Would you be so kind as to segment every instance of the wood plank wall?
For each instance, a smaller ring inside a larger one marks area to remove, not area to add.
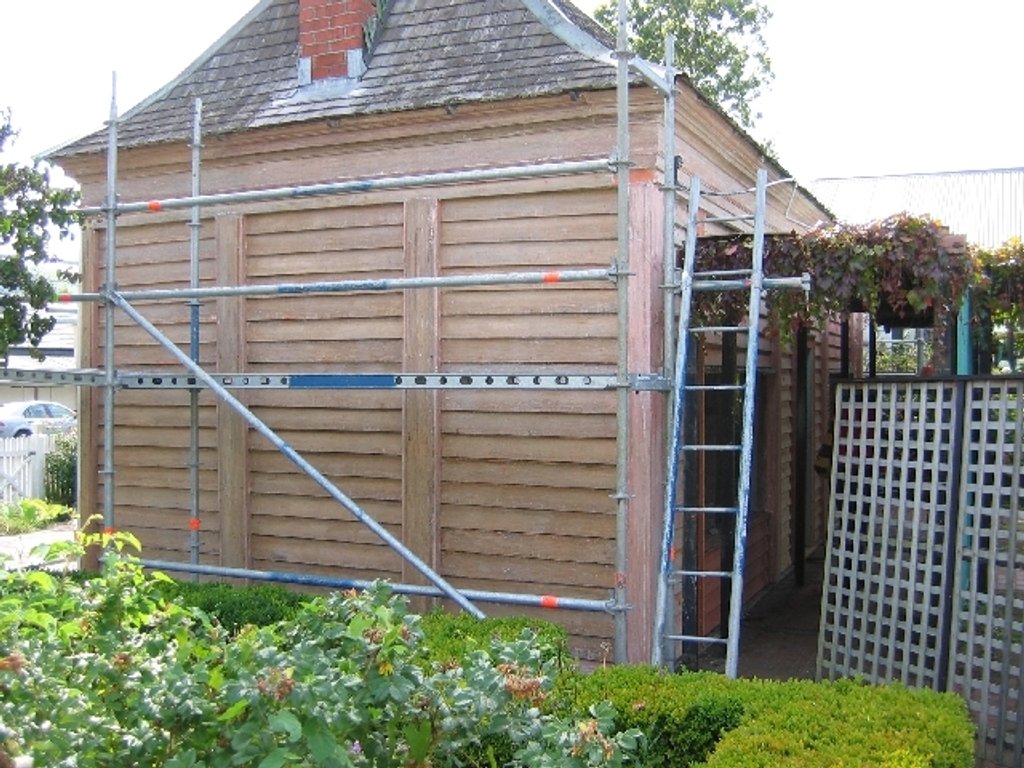
[[[473,588],[606,599],[618,578],[625,578],[631,604],[629,658],[648,658],[662,498],[663,395],[647,392],[631,396],[630,571],[615,574],[615,394],[610,392],[364,391],[238,391],[242,401],[417,554],[458,585]],[[615,256],[615,188],[610,175],[591,175],[228,206],[204,211],[201,246],[202,284],[241,284],[607,267]],[[201,362],[221,372],[500,371],[615,372],[616,355],[615,289],[608,283],[210,300],[201,304]],[[204,189],[239,189],[609,155],[614,144],[615,95],[609,92],[383,116],[261,130],[207,141]],[[337,576],[421,581],[420,577],[234,414],[205,393],[200,397],[201,562]],[[147,558],[187,559],[187,392],[124,392],[116,397],[116,524],[141,536]],[[634,96],[630,353],[633,372],[657,372],[661,365],[661,193],[651,169],[659,168],[660,99],[641,88]],[[181,287],[188,283],[188,233],[183,212],[122,217],[118,224],[118,282],[121,287]],[[761,160],[758,149],[688,91],[678,112],[685,174],[700,173],[713,188],[748,187]],[[761,365],[779,369],[770,419],[779,429],[778,476],[753,541],[759,581],[773,580],[788,561],[780,547],[788,521],[787,417],[791,374],[785,353],[764,344]],[[181,145],[128,150],[122,159],[121,197],[128,200],[176,195],[187,188],[187,153]],[[102,494],[102,391],[94,390],[83,405],[83,506],[98,510]],[[613,620],[606,614],[543,613],[569,627],[573,652],[593,661],[610,658]],[[121,368],[172,368],[165,352],[127,321],[117,319],[117,362]],[[188,344],[188,304],[147,303],[139,306],[174,342]],[[87,202],[102,198],[102,157],[69,161]],[[84,321],[83,365],[102,364],[103,313],[92,305]],[[98,224],[87,237],[87,290],[102,285],[103,230]],[[773,189],[770,222],[786,228],[791,193]],[[530,611],[485,605],[490,614]],[[797,196],[801,216],[815,207]]]

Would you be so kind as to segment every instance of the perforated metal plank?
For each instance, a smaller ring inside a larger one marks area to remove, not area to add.
[[[224,387],[247,389],[524,389],[607,390],[616,388],[616,375],[593,374],[479,373],[454,373],[414,373],[243,373],[213,374],[214,379]],[[119,385],[128,389],[172,389],[202,386],[195,377],[183,374],[126,373],[118,376]]]

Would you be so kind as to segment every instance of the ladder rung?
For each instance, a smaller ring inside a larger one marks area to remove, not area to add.
[[[733,506],[707,507],[687,506],[676,507],[676,511],[683,513],[695,514],[699,513],[718,514],[738,514],[739,511],[737,507]]]
[[[720,385],[686,385],[684,388],[688,391],[737,391],[745,389],[745,385],[741,384],[724,384]]]
[[[724,270],[702,271],[695,272],[693,276],[696,278],[726,277],[747,276],[754,274],[752,269],[734,269],[732,270]]]
[[[705,571],[683,570],[672,570],[673,575],[681,577],[692,577],[707,578],[711,577],[716,578],[731,578],[735,575],[729,571]]]
[[[742,449],[742,445],[718,444],[688,444],[682,446],[682,449],[688,451],[738,451]]]
[[[719,223],[739,221],[752,221],[755,217],[750,214],[739,215],[718,217],[710,217],[700,220],[700,223],[704,224],[711,223]]]
[[[724,638],[720,638],[704,636],[669,634],[666,639],[674,641],[705,642],[719,644],[727,644],[728,640]]]
[[[749,327],[745,325],[739,325],[737,326],[698,326],[689,328],[689,331],[693,333],[740,332],[749,332]]]
[[[746,278],[737,278],[729,280],[725,279],[711,279],[695,280],[691,285],[693,292],[706,292],[749,291],[752,287],[752,279],[748,277]]]

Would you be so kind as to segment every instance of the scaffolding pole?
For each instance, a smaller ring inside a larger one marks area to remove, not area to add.
[[[628,309],[629,239],[629,185],[630,149],[629,100],[628,96],[630,52],[628,46],[627,26],[628,14],[626,0],[618,0],[617,61],[617,139],[616,162],[617,186],[617,253],[614,267],[617,293],[617,366],[618,380],[616,418],[616,542],[614,594],[616,605],[627,606],[627,555],[629,500],[628,470],[629,466],[629,367],[628,344],[629,326]],[[628,632],[626,611],[615,613],[615,637],[613,658],[616,664],[626,663],[628,656]]]
[[[675,298],[678,289],[677,266],[675,252],[675,230],[678,184],[678,160],[676,156],[675,115],[675,37],[671,33],[666,35],[664,44],[665,54],[665,77],[670,86],[665,98],[664,109],[664,162],[663,176],[664,210],[663,234],[664,262],[663,362],[662,373],[666,380],[672,381],[674,373],[675,342],[674,337]],[[671,407],[666,408],[667,424],[671,424]]]
[[[512,285],[550,285],[561,283],[610,280],[615,278],[615,269],[587,269],[558,271],[497,273],[428,277],[329,281],[180,289],[156,289],[120,292],[121,297],[129,301],[140,301],[193,299],[235,296],[246,297],[261,297],[318,293],[382,292],[419,288],[478,287]],[[60,300],[66,302],[106,301],[104,293],[61,294]]]
[[[192,573],[230,578],[257,580],[341,589],[369,589],[374,585],[374,581],[313,576],[285,572],[203,565],[196,566],[172,561],[152,560],[141,560],[145,567],[164,571]],[[590,612],[612,613],[623,610],[616,606],[613,600],[595,600],[546,594],[542,595],[463,589],[459,592],[468,599],[478,602],[536,607],[554,610],[576,610]],[[409,584],[389,583],[389,587],[397,594],[427,597],[444,597],[445,593],[435,587]]]
[[[121,214],[167,211],[228,204],[253,203],[290,199],[449,185],[466,182],[506,181],[520,179],[605,172],[616,164],[606,158],[597,159],[426,174],[333,182],[201,195],[117,204],[114,212]],[[79,212],[86,217],[106,213],[105,207],[82,207]]]
[[[189,538],[190,560],[192,564],[199,564],[199,529],[200,525],[199,502],[199,388],[192,388],[189,392],[189,405],[190,417],[188,466],[190,495]],[[191,193],[192,197],[198,197],[201,190],[200,176],[202,100],[196,97],[194,105],[194,119],[193,123]],[[201,219],[201,207],[193,204],[189,221],[190,247],[190,289],[199,288],[199,250]],[[197,297],[189,300],[190,318],[190,358],[198,364],[200,356],[200,302]]]
[[[116,292],[112,292],[109,299],[179,362],[198,378],[226,404],[242,417],[254,430],[263,436],[334,499],[348,510],[390,547],[464,610],[479,619],[485,615],[428,565],[404,545],[281,438],[251,411],[220,384],[198,364],[193,361],[127,301]]]
[[[104,427],[103,468],[102,472],[104,485],[103,506],[104,528],[114,527],[114,409],[116,378],[114,359],[114,334],[115,306],[110,298],[117,288],[115,277],[117,201],[117,141],[118,125],[115,72],[112,76],[112,90],[108,128],[107,173],[107,191],[105,207],[106,231],[106,260],[104,282],[104,319],[105,323],[104,334],[105,341],[104,358],[105,387],[104,392]]]

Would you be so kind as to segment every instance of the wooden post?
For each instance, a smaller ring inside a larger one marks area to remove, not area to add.
[[[628,662],[644,663],[650,660],[656,602],[665,466],[665,392],[640,391],[630,395],[628,484],[630,495],[627,546],[626,592],[630,605],[627,621]],[[631,371],[657,371],[661,365],[661,323],[663,260],[662,224],[664,213],[663,194],[653,182],[645,181],[630,186],[631,229],[630,233],[629,338],[629,365]]]
[[[221,566],[244,568],[250,567],[248,488],[249,429],[243,418],[222,403],[217,404],[217,447]],[[244,371],[246,362],[245,319],[245,298],[238,296],[218,298],[217,337],[217,368],[221,371]],[[215,217],[215,232],[217,276],[219,285],[240,285],[245,279],[245,220],[242,215],[230,214]],[[245,392],[235,395],[245,403]]]
[[[439,571],[440,557],[440,479],[439,392],[435,390],[405,390],[403,394],[402,542],[432,568]],[[437,288],[405,291],[403,369],[412,372],[434,372],[439,370],[439,302]],[[405,275],[409,278],[438,275],[439,245],[439,204],[437,199],[409,199],[405,205]],[[420,573],[403,560],[402,581],[406,583],[425,583]],[[413,601],[413,610],[423,610],[422,606]]]
[[[79,388],[79,433],[78,506],[81,526],[92,516],[103,513],[99,507],[100,493],[99,487],[100,449],[98,442],[102,434],[100,404],[103,392],[99,387]],[[102,305],[97,302],[87,302],[80,305],[80,321],[79,338],[80,364],[83,369],[96,368],[102,356],[99,347],[99,310]],[[87,226],[83,231],[83,256],[82,291],[95,292],[101,283],[99,272],[105,247],[103,233],[94,226]],[[82,564],[83,570],[95,571],[99,568],[98,550],[94,549],[87,552]]]

